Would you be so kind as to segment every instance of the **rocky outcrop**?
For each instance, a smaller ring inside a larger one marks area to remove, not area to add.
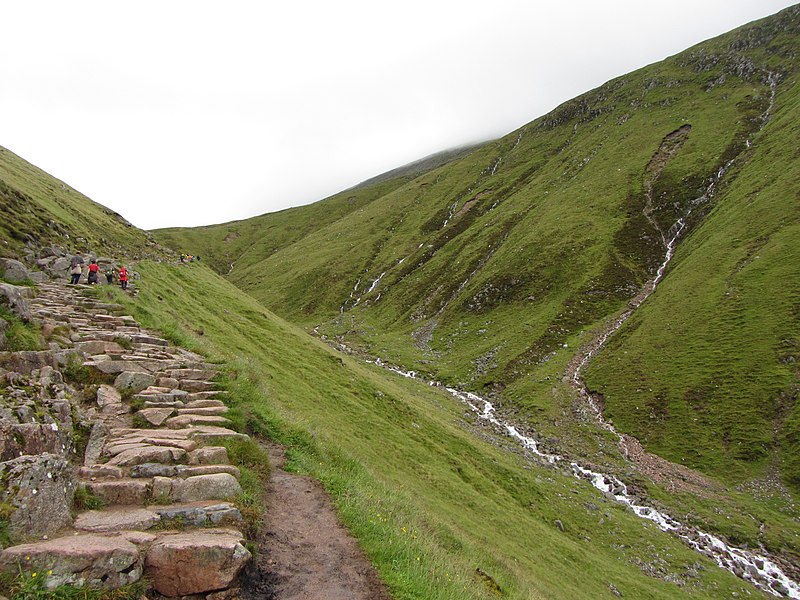
[[[63,584],[117,588],[146,576],[162,596],[217,597],[232,584],[250,557],[238,528],[243,517],[232,501],[242,492],[238,469],[230,464],[222,439],[247,437],[228,428],[227,409],[213,380],[218,371],[196,354],[173,346],[155,334],[142,330],[133,318],[119,315],[119,307],[81,296],[79,287],[43,283],[36,298],[17,286],[0,283],[0,296],[27,312],[27,318],[42,322],[43,331],[54,333],[58,327],[68,329],[44,352],[0,352],[0,499],[14,509],[9,519],[14,538],[25,543],[0,551],[0,569],[14,573],[35,571],[46,575],[47,588]],[[61,371],[69,365],[96,370],[98,379],[114,383],[70,386]],[[95,506],[72,517],[73,497]],[[38,266],[56,269],[64,257],[52,256]]]

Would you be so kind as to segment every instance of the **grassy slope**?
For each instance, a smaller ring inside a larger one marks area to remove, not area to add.
[[[51,243],[76,251],[89,251],[115,256],[126,256],[130,258],[153,257],[163,253],[145,232],[134,227],[116,213],[100,205],[6,149],[0,146],[0,241],[0,254],[15,257],[27,241],[34,241],[40,245]]]
[[[335,352],[265,310],[262,306],[202,265],[169,266],[144,263],[137,267],[143,276],[136,299],[117,294],[145,323],[192,336],[189,342],[231,362],[239,371],[233,395],[238,414],[247,416],[249,426],[290,446],[291,467],[319,478],[331,492],[345,522],[359,540],[398,600],[417,599],[496,598],[495,583],[506,598],[592,598],[609,596],[611,583],[628,598],[729,597],[733,593],[759,595],[756,591],[687,549],[683,544],[638,520],[584,483],[506,451],[467,416],[462,405],[437,390],[407,380]],[[684,588],[660,579],[669,575],[686,582]],[[557,518],[565,525],[562,533],[554,522]]]
[[[219,273],[229,273],[235,265],[237,271],[260,262],[281,249],[292,244],[313,232],[359,209],[376,198],[385,195],[402,183],[405,179],[400,177],[368,188],[348,190],[313,205],[285,210],[240,221],[195,228],[170,228],[157,230],[153,233],[161,242],[181,252],[198,256]]]
[[[674,205],[684,206],[702,193],[709,176],[740,150],[770,98],[764,69],[783,71],[775,120],[716,199],[720,208],[707,224],[687,238],[663,287],[675,291],[632,324],[648,322],[646,339],[624,334],[590,373],[590,383],[608,396],[609,412],[625,431],[636,433],[651,448],[735,483],[764,474],[778,457],[785,481],[797,486],[800,419],[793,411],[792,371],[783,340],[795,340],[797,262],[787,240],[797,219],[791,184],[773,186],[784,193],[770,215],[747,209],[726,213],[730,195],[761,186],[767,163],[790,178],[797,163],[795,130],[788,124],[795,91],[798,8],[793,9],[611,82],[560,107],[552,113],[462,159],[380,192],[352,211],[332,212],[330,221],[308,228],[314,206],[238,224],[252,241],[262,232],[266,243],[249,247],[248,255],[230,275],[230,280],[288,319],[330,335],[339,335],[384,357],[469,388],[498,392],[547,433],[561,437],[568,397],[553,403],[553,385],[585,333],[622,308],[664,255],[655,230],[643,219],[645,168],[665,136],[687,122],[693,127],[684,146],[667,164],[656,186],[656,219],[666,227],[674,220]],[[774,298],[765,303],[755,292],[739,294],[734,305],[723,293],[721,274],[766,235],[778,259],[758,276]],[[706,255],[716,248],[697,242],[717,227],[716,244],[736,239],[737,249],[723,257]],[[295,224],[298,236],[275,243],[265,224],[284,225]],[[675,347],[679,357],[674,366],[664,365],[663,349]],[[695,419],[686,402],[702,403],[703,419]],[[716,287],[697,285],[716,276]],[[679,335],[665,329],[683,322]],[[371,294],[366,290],[385,272]]]
[[[794,73],[778,94],[775,113],[769,125],[756,140],[753,153],[707,219],[679,249],[673,269],[656,294],[589,367],[588,383],[605,394],[607,412],[622,429],[632,432],[660,454],[712,472],[736,468],[735,476],[745,478],[754,465],[780,467],[791,483],[800,484],[800,407],[797,403],[799,373],[796,359],[800,353],[800,201],[800,165],[796,141],[800,136],[800,90]]]

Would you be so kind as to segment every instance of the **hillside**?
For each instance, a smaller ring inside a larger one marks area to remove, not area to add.
[[[132,258],[154,258],[168,254],[147,233],[133,226],[120,215],[101,205],[94,202],[65,183],[55,178],[6,149],[0,146],[0,238],[3,242],[0,248],[0,256],[17,257],[24,245],[43,246],[48,244],[71,249],[75,252],[89,251],[113,257],[126,255]]]
[[[626,306],[663,263],[670,239],[679,231],[677,251],[656,294],[590,363],[585,377],[620,430],[639,437],[647,449],[743,488],[760,489],[763,482],[788,507],[798,490],[797,340],[798,238],[797,78],[800,9],[793,7],[594,89],[504,137],[409,180],[401,178],[352,192],[350,210],[335,210],[346,201],[343,194],[311,206],[199,230],[174,230],[156,237],[178,248],[204,238],[206,254],[225,257],[227,278],[279,314],[309,329],[438,380],[493,396],[507,410],[522,416],[543,433],[582,453],[593,441],[574,442],[563,431],[583,431],[581,421],[572,418],[574,397],[557,383],[581,346]],[[250,243],[244,248],[231,241],[244,238]],[[290,227],[292,237],[273,233]]]
[[[542,461],[497,432],[446,391],[337,352],[266,310],[263,306],[204,265],[144,261],[137,264],[136,296],[106,285],[86,291],[89,305],[132,313],[143,325],[156,328],[172,343],[202,353],[209,365],[228,374],[213,384],[224,386],[230,410],[224,414],[264,444],[282,443],[292,472],[312,476],[324,484],[340,514],[396,599],[574,598],[620,593],[641,598],[714,597],[718,594],[767,597],[748,583],[715,566],[716,559],[694,551],[677,536],[667,535],[563,466]],[[121,357],[92,356],[88,363],[64,366],[65,377],[80,379],[87,389],[65,388],[87,412],[103,394],[86,367],[142,359],[125,353],[145,352],[147,365],[175,359],[178,349],[165,360],[166,346],[151,346],[156,340],[129,317],[71,312],[70,323],[117,341],[84,341]],[[756,506],[744,508],[741,498],[726,494],[728,527],[754,546],[756,531],[742,516],[747,511],[776,526],[763,543],[780,552],[791,547],[794,525],[782,515]],[[257,453],[244,456],[250,469],[240,468],[243,491],[235,500],[257,522],[260,490],[253,471],[269,471]],[[61,281],[39,290],[39,309],[50,316],[65,308],[80,292]],[[37,585],[38,572],[19,567],[12,585],[22,590],[15,597],[84,597],[82,592],[59,590],[50,594]],[[36,389],[23,374],[3,370],[0,400],[4,410]],[[154,533],[126,531],[127,538],[146,545],[149,534],[184,538],[197,530],[180,521],[152,529]],[[119,490],[147,479],[106,481],[100,472],[113,465],[95,464],[89,490]],[[45,564],[41,553],[81,538],[70,535],[37,541],[35,562]],[[50,349],[71,344],[66,327],[49,325]],[[0,545],[19,544],[8,527],[9,504],[3,504]],[[123,547],[131,546],[118,532],[87,536]],[[76,447],[87,444],[76,427],[60,433]],[[122,580],[135,583],[142,570],[122,569]],[[249,548],[262,544],[261,552],[269,556],[270,540],[248,539]],[[168,594],[176,585],[162,577],[156,588]],[[120,346],[133,329],[143,341]],[[49,569],[79,571],[81,566],[61,564]],[[12,353],[2,353],[5,367],[15,362]],[[120,429],[123,435],[137,435],[142,429]],[[134,469],[151,469],[160,465],[136,463]],[[158,430],[147,427],[147,439],[155,439]],[[23,361],[49,354],[25,353]],[[0,578],[1,588],[9,584],[8,572]],[[710,516],[704,506],[697,506],[700,517]],[[37,418],[47,419],[47,413],[37,406]],[[32,546],[16,547],[20,557]],[[239,583],[246,589],[251,571]],[[32,195],[34,207],[46,204]],[[65,230],[72,240],[80,230]],[[700,535],[691,525],[685,535]],[[85,597],[113,597],[92,592]],[[2,554],[6,570],[10,555]],[[187,442],[170,436],[173,444]],[[93,210],[88,201],[80,210]]]

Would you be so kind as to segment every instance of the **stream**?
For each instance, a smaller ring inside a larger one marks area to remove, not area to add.
[[[672,518],[667,513],[648,505],[630,493],[627,486],[615,476],[595,471],[574,461],[569,461],[569,468],[576,478],[586,481],[610,498],[628,507],[637,516],[655,523],[661,530],[676,535],[698,552],[712,559],[718,565],[752,584],[759,589],[775,596],[800,599],[800,585],[788,577],[777,564],[759,553],[729,545],[718,537]],[[563,456],[542,451],[536,439],[521,434],[515,425],[497,416],[495,408],[491,402],[471,392],[465,392],[420,377],[413,371],[406,371],[377,359],[367,361],[404,377],[423,382],[430,386],[445,389],[449,394],[462,402],[480,419],[487,421],[504,434],[517,441],[522,448],[550,465],[563,464],[568,462]]]
[[[625,484],[615,476],[596,471],[577,462],[541,450],[536,439],[522,434],[514,424],[498,416],[491,402],[471,392],[465,392],[420,377],[413,371],[406,371],[377,359],[367,361],[397,374],[441,388],[465,404],[480,419],[489,422],[495,429],[512,438],[526,451],[550,465],[568,465],[573,476],[587,482],[610,498],[628,507],[636,516],[654,523],[661,530],[677,536],[696,551],[710,558],[720,567],[751,583],[757,588],[778,597],[786,597],[800,600],[800,585],[789,577],[774,561],[757,552],[729,545],[719,537],[681,522],[633,495]],[[574,388],[589,407],[598,424],[618,438],[624,450],[624,437],[604,418],[597,400],[587,388],[580,374],[588,362],[605,344],[611,335],[619,329],[655,290],[673,256],[678,240],[685,229],[687,219],[695,208],[704,204],[712,198],[721,179],[737,159],[737,155],[714,173],[702,195],[690,203],[685,212],[665,233],[645,210],[645,215],[660,235],[665,248],[664,258],[655,275],[628,304],[627,308],[590,342],[584,345],[582,351],[571,362],[565,374],[565,381]],[[769,72],[767,79],[771,92],[769,106],[763,115],[760,130],[766,125],[774,105],[777,83],[777,78]],[[652,179],[648,191],[648,207],[652,205]],[[370,285],[369,291],[373,290],[384,276],[385,272]],[[749,149],[752,145],[751,137],[746,140],[745,147]],[[341,350],[350,352],[349,348],[339,344]],[[493,165],[492,174],[497,167],[499,160]]]

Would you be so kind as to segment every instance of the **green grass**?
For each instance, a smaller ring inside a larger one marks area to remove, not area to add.
[[[25,572],[21,571],[15,576],[7,574],[0,574],[0,592],[7,596],[9,600],[140,600],[147,589],[147,582],[143,579],[138,582],[124,586],[115,590],[100,589],[87,587],[61,586],[49,590],[45,584],[47,577],[47,572]]]
[[[39,350],[43,348],[44,344],[41,332],[41,327],[34,323],[28,323],[23,321],[13,312],[5,306],[0,305],[0,318],[8,323],[4,332],[6,341],[4,350],[13,351],[20,351]]]
[[[587,485],[556,470],[545,468],[483,439],[459,403],[435,389],[397,377],[337,353],[267,312],[264,308],[201,265],[191,269],[146,263],[138,266],[143,278],[135,301],[113,290],[144,324],[172,323],[188,332],[201,327],[203,336],[194,336],[194,344],[216,360],[225,360],[237,375],[230,384],[233,419],[245,429],[286,445],[289,470],[317,477],[332,496],[344,523],[354,533],[396,599],[496,598],[498,586],[505,598],[558,598],[595,597],[608,594],[611,583],[628,596],[640,598],[711,597],[754,590],[697,555],[674,538],[649,527]],[[643,563],[663,564],[666,571],[687,579],[684,587],[643,575]],[[258,469],[263,460],[252,447],[241,452],[246,467]],[[556,519],[564,523],[564,532],[555,525]],[[580,581],[569,575],[580,569]],[[704,566],[695,576],[695,562]]]

